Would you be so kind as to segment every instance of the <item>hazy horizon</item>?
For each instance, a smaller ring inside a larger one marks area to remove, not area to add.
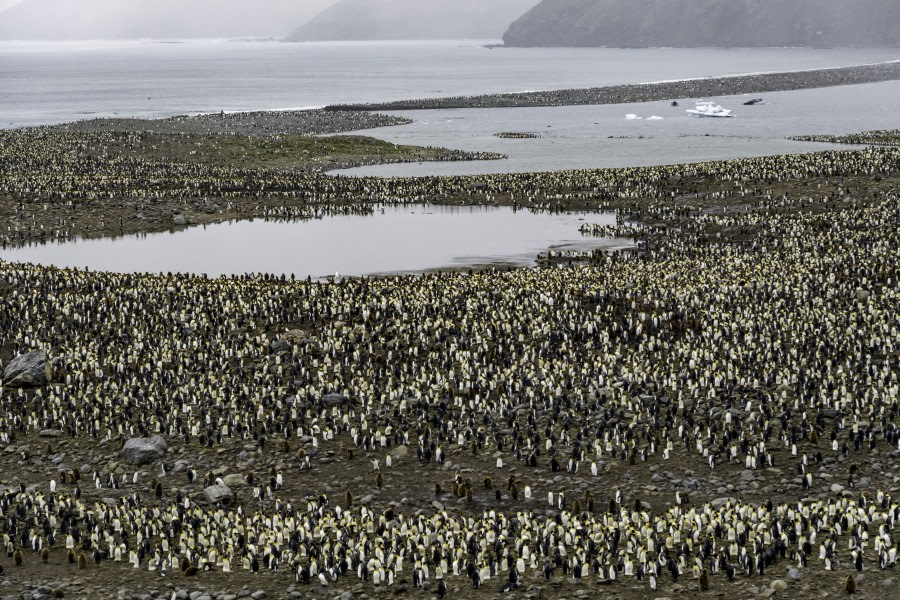
[[[262,37],[283,37],[338,0],[257,0],[250,2],[237,0],[0,0],[0,40],[30,40],[63,41],[98,39],[173,38]]]

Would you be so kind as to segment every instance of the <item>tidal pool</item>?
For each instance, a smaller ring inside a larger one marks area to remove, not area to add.
[[[125,273],[190,273],[216,276],[251,273],[292,274],[298,277],[354,276],[403,273],[495,264],[533,266],[539,253],[551,250],[621,249],[632,246],[630,240],[583,237],[578,230],[583,223],[615,224],[613,213],[536,213],[504,207],[453,207],[432,205],[378,206],[373,214],[329,217],[304,221],[238,221],[180,229],[169,232],[35,245],[0,251],[2,260]]]

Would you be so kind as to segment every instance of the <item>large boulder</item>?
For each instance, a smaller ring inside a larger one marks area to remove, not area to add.
[[[214,485],[205,488],[204,493],[205,498],[212,504],[216,504],[222,502],[229,502],[233,496],[232,490],[227,485]]]
[[[152,463],[162,459],[169,448],[162,437],[157,435],[151,438],[133,438],[128,440],[123,449],[123,456],[126,462],[132,465],[144,465]]]
[[[43,352],[32,352],[16,357],[5,367],[3,374],[3,381],[5,386],[17,388],[22,387],[39,387],[46,386],[50,380],[50,366],[47,355]]]

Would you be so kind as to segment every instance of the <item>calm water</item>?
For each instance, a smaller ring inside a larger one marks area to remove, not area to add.
[[[765,94],[766,105],[744,106],[747,96],[712,98],[738,115],[732,119],[699,119],[688,116],[684,109],[693,107],[693,101],[682,100],[679,107],[672,107],[669,102],[599,106],[398,112],[415,120],[414,124],[365,132],[396,143],[499,152],[509,155],[508,160],[454,163],[420,163],[375,166],[342,171],[346,174],[391,176],[540,171],[600,167],[618,167],[680,163],[766,155],[817,151],[839,146],[789,141],[787,136],[849,133],[867,130],[900,128],[900,81],[883,83]],[[506,131],[537,133],[540,139],[499,139],[493,134]],[[628,114],[638,115],[642,120],[626,120]],[[647,120],[654,115],[663,120]]]
[[[227,110],[255,110],[318,106],[327,104],[607,85],[777,70],[797,70],[879,62],[900,58],[896,50],[721,49],[717,50],[664,49],[487,49],[482,41],[305,43],[198,41],[179,43],[144,42],[0,42],[0,127],[55,123],[104,116],[160,117]]]
[[[204,273],[213,276],[254,272],[281,273],[318,278],[333,275],[366,275],[411,272],[499,263],[532,266],[538,254],[550,248],[561,249],[624,248],[631,244],[626,240],[607,240],[582,237],[578,230],[583,222],[614,224],[613,214],[537,214],[505,208],[410,206],[386,208],[370,216],[335,217],[299,222],[242,221],[157,234],[32,246],[16,250],[0,251],[2,260],[117,272],[167,272]]]

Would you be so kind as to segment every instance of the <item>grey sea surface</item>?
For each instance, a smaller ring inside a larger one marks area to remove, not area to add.
[[[240,221],[176,230],[164,233],[42,244],[0,251],[2,260],[125,273],[189,273],[215,276],[250,273],[293,274],[298,277],[354,276],[418,272],[495,264],[525,266],[534,265],[538,254],[550,249],[564,250],[622,249],[632,245],[630,240],[582,237],[578,229],[583,223],[614,224],[615,216],[610,213],[536,213],[504,207],[460,207],[429,205],[392,205],[379,208],[371,215],[336,216],[304,221]]]
[[[340,171],[344,175],[409,176],[476,174],[658,165],[827,150],[848,146],[791,141],[789,136],[851,133],[868,130],[900,128],[900,80],[881,83],[708,99],[734,111],[735,118],[695,118],[685,112],[696,104],[692,99],[679,99],[677,108],[669,102],[541,108],[472,109],[394,112],[414,120],[413,124],[363,132],[396,143],[504,153],[507,160],[448,163],[414,163],[370,166]],[[495,134],[503,132],[532,133],[539,137],[532,139],[500,139]],[[743,103],[759,96],[765,103],[747,107]]]
[[[305,108],[336,104],[586,87],[762,72],[800,70],[877,63],[900,58],[896,49],[847,49],[825,50],[778,48],[750,49],[488,48],[493,41],[348,42],[286,43],[274,41],[147,40],[78,42],[0,42],[0,127],[52,124],[105,116],[160,118],[183,114]]]

